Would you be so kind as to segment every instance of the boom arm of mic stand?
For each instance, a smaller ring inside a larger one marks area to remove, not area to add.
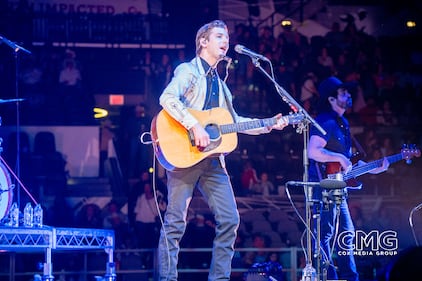
[[[11,41],[5,37],[4,37],[0,35],[0,41],[4,42],[7,45],[11,48],[16,52],[19,52],[17,51],[21,50],[29,54],[31,54],[31,52],[23,47]]]
[[[283,101],[287,103],[296,113],[299,112],[303,113],[306,118],[305,119],[314,126],[324,135],[326,135],[326,131],[316,122],[300,104],[283,88],[276,82],[274,78],[265,71],[261,66],[257,58],[252,60],[254,64],[254,65],[258,68],[272,81],[275,86],[278,93],[281,97]]]

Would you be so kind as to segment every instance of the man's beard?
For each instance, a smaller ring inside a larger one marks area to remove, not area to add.
[[[351,108],[353,104],[352,98],[348,98],[346,101],[342,102],[337,101],[337,105],[342,108],[345,109]]]

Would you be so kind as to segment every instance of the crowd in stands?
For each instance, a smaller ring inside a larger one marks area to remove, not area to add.
[[[369,126],[379,125],[388,126],[396,126],[419,123],[421,119],[416,104],[421,94],[420,62],[417,58],[418,51],[407,46],[413,37],[388,37],[376,38],[357,29],[353,22],[349,23],[341,31],[340,24],[336,22],[328,33],[308,38],[302,35],[291,25],[285,26],[280,34],[273,34],[271,27],[252,28],[244,24],[238,24],[230,38],[231,47],[241,44],[269,58],[274,68],[277,82],[310,113],[314,113],[315,102],[318,98],[317,88],[319,81],[331,75],[335,75],[343,81],[351,83],[355,105],[350,111],[354,124]],[[190,58],[192,50],[163,50],[159,49],[145,50],[96,50],[44,47],[34,49],[32,55],[21,54],[19,79],[21,96],[27,100],[22,103],[23,124],[93,124],[90,110],[95,103],[94,94],[105,94],[114,91],[130,92],[146,96],[154,115],[157,110],[157,98],[164,86],[168,83],[172,72],[179,63]],[[236,95],[236,106],[241,113],[260,115],[277,112],[280,108],[286,110],[285,104],[275,91],[274,86],[254,65],[248,56],[231,53],[234,62],[229,72],[228,82]],[[12,97],[13,89],[13,81],[9,81],[13,76],[12,68],[13,58],[6,58],[1,67],[3,82]],[[264,69],[269,70],[267,62],[260,62]],[[220,76],[224,77],[225,73],[220,72]]]
[[[231,38],[233,45],[238,43],[247,46],[268,57],[276,69],[276,75],[278,83],[307,109],[312,113],[318,96],[317,87],[320,81],[329,76],[334,75],[343,81],[350,82],[353,90],[354,106],[349,113],[353,115],[354,125],[372,126],[376,125],[391,126],[419,122],[420,118],[416,109],[412,104],[420,97],[420,62],[412,60],[412,53],[402,54],[406,38],[376,38],[358,30],[353,22],[348,24],[341,31],[338,23],[334,23],[331,31],[309,39],[300,34],[290,26],[286,26],[278,36],[273,35],[268,28],[262,28],[256,36],[251,35],[250,29],[242,25]],[[282,102],[274,91],[271,81],[267,81],[253,65],[247,56],[237,56],[239,63],[239,68],[236,75],[242,78],[232,82],[246,87],[235,87],[241,100],[243,95],[252,95],[259,104],[238,102],[248,111],[254,113],[260,112],[264,114],[268,111],[275,112]]]

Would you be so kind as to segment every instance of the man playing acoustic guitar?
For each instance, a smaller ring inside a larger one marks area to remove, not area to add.
[[[321,134],[314,126],[311,130],[308,149],[309,163],[309,181],[319,181],[327,177],[330,173],[329,168],[331,164],[338,167],[338,172],[342,171],[346,174],[351,171],[353,166],[350,159],[352,155],[352,140],[348,121],[343,115],[346,109],[352,107],[352,102],[351,95],[346,88],[345,84],[335,77],[330,77],[321,82],[318,89],[320,96],[318,112],[316,120],[327,133],[326,135]],[[335,244],[336,241],[332,241],[335,232],[337,217],[339,220],[338,232],[349,231],[354,234],[354,227],[348,207],[346,196],[343,196],[341,202],[336,202],[326,205],[321,212],[320,222],[321,230],[321,257],[323,262],[322,271],[327,270],[327,280],[337,280],[339,275],[341,278],[349,281],[358,281],[359,279],[354,258],[352,245],[354,237],[350,237],[346,242],[350,247],[347,255],[338,256],[337,263],[339,274],[337,274],[331,255],[332,248],[330,243]],[[368,171],[369,173],[376,174],[387,170],[389,163],[386,157],[378,165]],[[324,202],[323,195],[325,191],[319,187],[315,187],[313,191],[313,198]]]
[[[234,252],[234,244],[239,223],[239,216],[233,191],[224,163],[224,153],[215,148],[219,146],[225,146],[224,136],[219,135],[224,130],[232,131],[228,128],[219,128],[213,125],[206,129],[199,119],[200,116],[211,121],[218,120],[222,113],[228,112],[226,123],[237,123],[247,121],[258,122],[259,126],[252,130],[247,126],[239,132],[251,134],[258,134],[267,133],[274,129],[282,129],[288,124],[280,114],[276,115],[271,122],[267,123],[262,120],[256,120],[238,116],[232,107],[232,96],[225,82],[219,78],[216,68],[219,62],[229,60],[226,56],[229,46],[229,36],[226,24],[218,19],[201,27],[198,31],[196,37],[196,57],[189,62],[180,64],[174,71],[174,76],[160,97],[160,103],[163,108],[152,127],[152,132],[156,154],[160,154],[168,159],[160,161],[167,171],[168,204],[160,237],[159,248],[159,270],[160,280],[177,280],[178,276],[177,268],[179,248],[179,243],[185,231],[188,208],[192,198],[194,188],[198,188],[206,200],[215,218],[216,226],[211,262],[208,277],[208,281],[219,280],[230,280],[231,268],[231,262]],[[172,129],[181,131],[179,137],[175,136],[166,140]],[[217,143],[210,147],[211,138],[215,138]],[[168,133],[159,134],[164,128],[168,129]],[[171,146],[167,151],[164,146]],[[190,165],[188,160],[194,158]],[[181,155],[177,153],[185,150]]]

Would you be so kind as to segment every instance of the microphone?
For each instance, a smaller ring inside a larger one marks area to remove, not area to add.
[[[311,182],[295,181],[289,181],[285,183],[287,184],[285,185],[295,186],[299,186],[301,187],[306,185],[309,186],[320,186],[320,183],[318,182]]]
[[[322,188],[329,189],[340,189],[345,188],[347,184],[345,183],[347,182],[339,180],[333,179],[323,179],[322,181],[321,179],[320,185]]]
[[[301,186],[299,187],[308,186],[319,186],[326,189],[341,189],[346,187],[346,182],[338,180],[332,179],[324,179],[320,182],[311,182],[293,181],[289,181],[285,184],[287,185],[294,186]]]
[[[270,61],[266,57],[255,52],[251,50],[250,50],[242,45],[238,44],[234,46],[236,47],[234,48],[237,53],[246,55],[252,58],[253,59],[260,59],[264,61]]]

